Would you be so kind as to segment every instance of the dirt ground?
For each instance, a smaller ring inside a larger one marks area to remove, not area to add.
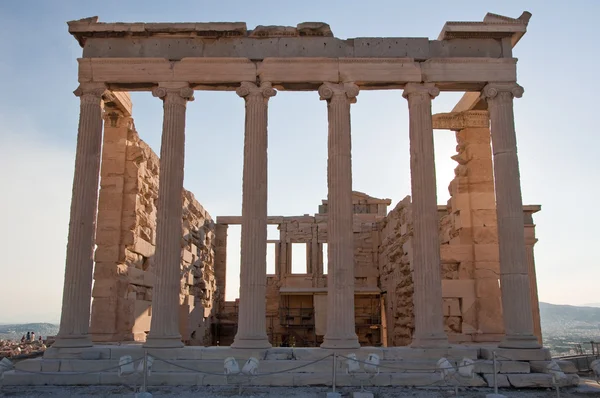
[[[214,387],[199,387],[152,387],[148,389],[153,397],[178,397],[182,398],[201,397],[205,398],[230,397],[256,398],[261,397],[280,397],[325,398],[332,388],[322,387],[264,387],[254,386],[244,388],[240,396],[237,387],[224,386]],[[0,386],[0,397],[25,397],[30,398],[49,397],[91,397],[95,398],[104,397],[134,397],[135,393],[131,387],[116,386],[63,387],[55,386],[22,387],[10,386]],[[457,397],[452,390],[447,388],[431,389],[380,387],[371,387],[366,390],[372,392],[376,398],[409,397],[438,398],[463,397],[467,398],[484,397],[494,391],[490,389],[478,388],[464,389],[460,390]],[[583,383],[579,388],[561,389],[559,396],[563,398],[586,397],[600,397],[600,387],[594,382],[587,386]],[[548,389],[524,390],[500,390],[500,393],[512,398],[520,397],[525,398],[557,397],[555,390]],[[342,388],[337,390],[344,397],[352,397],[351,393],[360,390],[357,386],[353,388]],[[595,388],[593,384],[596,384],[599,388]]]

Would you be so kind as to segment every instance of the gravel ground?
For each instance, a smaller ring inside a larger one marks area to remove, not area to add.
[[[153,397],[177,397],[182,398],[201,397],[206,398],[229,397],[241,397],[245,398],[260,397],[286,397],[325,398],[326,394],[332,388],[320,387],[261,387],[255,386],[245,388],[240,396],[236,387],[221,386],[217,387],[153,387],[149,389]],[[30,387],[0,386],[0,397],[86,397],[135,397],[132,388],[113,386],[68,387],[48,386]],[[378,398],[407,397],[440,398],[456,397],[453,391],[446,389],[429,389],[378,387],[372,387],[368,389]],[[520,397],[529,398],[556,397],[556,391],[548,389],[537,389],[535,390],[501,390],[500,393],[512,398]],[[600,397],[600,388],[594,391],[593,387],[581,386],[577,388],[561,389],[561,398],[582,397]],[[474,388],[466,390],[462,388],[457,396],[467,398],[484,397],[488,394],[494,392],[490,389]],[[341,392],[343,397],[351,397],[351,392],[360,390],[357,388],[342,388],[337,391]]]

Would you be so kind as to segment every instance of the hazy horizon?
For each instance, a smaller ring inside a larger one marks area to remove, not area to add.
[[[245,21],[250,29],[258,25],[291,25],[306,21],[325,21],[337,37],[428,37],[435,40],[446,21],[481,21],[488,11],[516,18],[526,10],[533,14],[527,32],[515,48],[519,83],[526,90],[523,98],[515,100],[515,118],[524,204],[541,204],[542,210],[534,215],[537,239],[535,258],[540,302],[573,305],[595,302],[600,271],[595,245],[600,216],[594,209],[600,193],[598,181],[600,138],[593,123],[600,84],[597,78],[598,53],[595,33],[600,2],[582,1],[552,4],[541,0],[526,2],[464,1],[459,4],[425,1],[404,5],[396,1],[359,2],[313,1],[286,3],[270,0],[256,2],[232,1],[226,6],[216,2],[182,0],[167,7],[162,0],[128,1],[107,0],[100,2],[26,0],[0,3],[1,52],[0,67],[5,95],[0,98],[0,183],[4,194],[0,196],[0,274],[5,282],[0,293],[0,322],[11,323],[58,321],[61,307],[65,256],[79,108],[79,99],[71,93],[77,86],[77,60],[83,50],[67,30],[66,21],[98,15],[100,22],[130,22]],[[326,198],[327,119],[326,105],[315,92],[280,92],[269,101],[269,215],[298,215],[316,213],[321,200]],[[233,92],[197,91],[187,110],[185,185],[213,217],[241,214],[244,101]],[[375,197],[392,199],[391,209],[410,192],[407,104],[401,90],[361,91],[352,110],[353,189]],[[159,154],[163,104],[148,92],[132,93],[134,122],[141,138]],[[456,143],[453,131],[434,131],[438,204],[445,204],[449,196],[447,187],[454,175]],[[226,295],[230,300],[237,295],[239,280],[239,230],[230,228]],[[433,113],[450,112],[463,93],[442,92],[433,102]]]

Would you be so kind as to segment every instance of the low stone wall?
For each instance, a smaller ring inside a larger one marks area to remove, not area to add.
[[[156,222],[159,175],[159,158],[146,143],[140,139],[132,120],[108,109],[106,113],[97,222],[93,297],[90,332],[94,341],[144,341],[150,328],[152,291],[154,281],[153,262],[156,240]],[[183,204],[180,309],[180,332],[184,341],[191,344],[210,344],[210,325],[216,286],[214,274],[214,225],[210,216],[189,191],[184,190],[181,195]]]

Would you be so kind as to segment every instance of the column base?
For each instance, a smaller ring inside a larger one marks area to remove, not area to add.
[[[329,337],[325,336],[324,340],[320,347],[326,349],[351,349],[360,348],[360,343],[358,342],[358,338],[356,335],[352,337],[341,338]]]
[[[89,335],[65,335],[61,336],[60,334],[56,336],[56,340],[52,345],[52,347],[59,348],[79,348],[92,347],[93,345],[92,341]]]
[[[185,346],[181,340],[181,336],[177,335],[178,336],[159,336],[153,337],[149,334],[146,341],[143,345],[144,348],[180,348]]]
[[[527,349],[535,349],[542,348],[542,346],[539,342],[536,336],[532,335],[506,335],[505,337],[498,345],[499,348]]]
[[[235,337],[233,342],[230,347],[237,349],[264,349],[273,348],[265,334],[265,337]]]
[[[441,333],[439,334],[434,334],[418,336],[414,337],[410,347],[415,348],[447,348],[451,346],[445,333]]]

